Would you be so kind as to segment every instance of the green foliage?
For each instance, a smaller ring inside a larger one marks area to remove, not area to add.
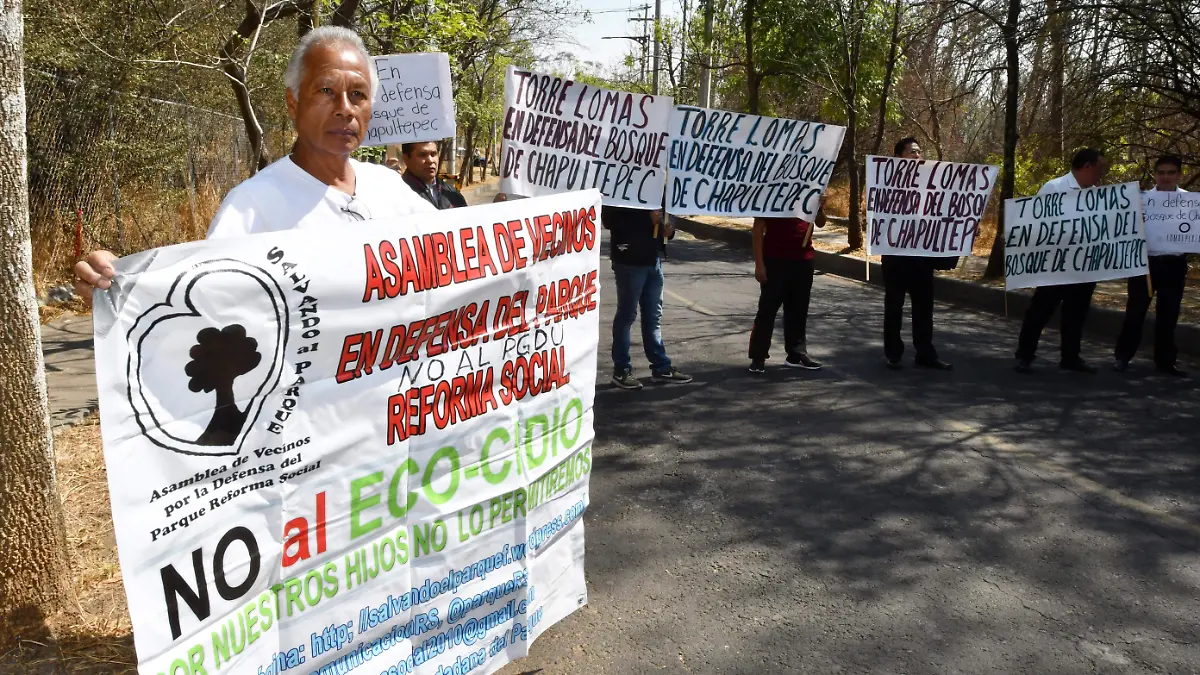
[[[1015,159],[1014,183],[1014,197],[1035,195],[1044,183],[1065,173],[1069,167],[1067,163],[1056,157],[1042,156],[1027,147],[1019,146]],[[986,158],[985,163],[1003,166],[1003,156],[999,154],[993,154]]]

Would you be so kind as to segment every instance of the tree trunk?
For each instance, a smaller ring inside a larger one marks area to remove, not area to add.
[[[361,0],[343,0],[333,12],[331,19],[331,25],[354,29],[355,17]]]
[[[317,10],[313,0],[293,0],[269,6],[265,13],[251,0],[245,0],[245,13],[238,27],[222,46],[219,52],[223,71],[229,79],[254,158],[253,173],[269,165],[271,158],[266,143],[265,135],[252,102],[243,60],[252,57],[246,51],[260,26],[264,27],[272,21],[298,15],[298,34],[302,37],[317,24]],[[354,19],[360,0],[344,0],[334,10],[331,20],[332,26],[353,27]]]
[[[862,179],[856,150],[857,132],[857,112],[852,105],[848,110],[848,118],[847,129],[844,143],[847,148],[850,195],[848,213],[848,244],[850,249],[863,248],[863,240],[861,212]]]
[[[1057,0],[1047,0],[1047,7],[1050,37],[1050,48],[1051,60],[1049,72],[1050,80],[1050,139],[1049,148],[1053,155],[1061,159],[1065,157],[1066,152],[1064,114],[1064,102],[1066,46],[1065,25],[1067,16]]]
[[[882,91],[879,106],[879,112],[875,136],[872,145],[871,154],[878,155],[882,146],[885,128],[888,101],[898,55],[899,39],[902,11],[901,0],[895,0],[893,9],[892,26],[889,51],[886,63]]]
[[[459,181],[464,188],[474,183],[475,124],[473,122],[467,125],[465,136],[465,154],[463,162],[464,166],[460,170],[460,174],[465,172],[465,176]]]
[[[28,204],[25,94],[23,83],[23,6],[19,0],[0,4],[0,206],[0,325],[0,451],[0,654],[22,639],[46,640],[46,619],[71,605],[73,595],[63,517],[57,488],[35,288],[33,283]]]
[[[759,115],[759,104],[760,80],[755,63],[754,46],[754,28],[757,0],[746,0],[743,15],[743,25],[746,55],[745,73],[747,88],[747,110],[750,114]]]
[[[246,72],[237,60],[227,58],[223,70],[227,76],[232,87],[254,160],[252,166],[251,174],[268,166],[272,162],[265,141],[265,135],[252,104],[246,78]],[[231,41],[238,39],[234,36]]]
[[[314,28],[316,27],[318,18],[315,0],[301,0],[297,26],[297,34],[298,38],[302,38]]]
[[[1021,8],[1021,0],[1009,0],[1008,15],[1003,31],[1006,52],[1007,70],[1004,152],[1001,186],[1000,202],[997,214],[996,235],[984,275],[985,280],[1004,277],[1005,266],[1004,237],[1005,213],[1005,200],[1013,198],[1015,187],[1015,158],[1018,139],[1018,120],[1020,57],[1018,38],[1018,25]]]
[[[862,180],[857,154],[858,101],[857,97],[859,86],[857,77],[861,58],[861,45],[864,28],[866,10],[865,3],[860,7],[858,0],[850,0],[847,25],[850,34],[846,37],[851,41],[846,54],[847,59],[843,95],[846,103],[847,128],[845,142],[848,152],[849,185],[850,189],[848,215],[848,244],[851,249],[863,248],[862,215]]]
[[[241,61],[249,55],[245,53],[260,25],[265,26],[275,20],[301,14],[309,7],[309,19],[313,18],[312,2],[287,2],[271,6],[265,14],[255,5],[253,0],[245,0],[245,13],[237,28],[224,43],[219,52],[223,72],[227,75],[235,97],[254,159],[252,173],[266,167],[271,162],[265,141],[265,135],[251,100],[247,79],[247,73]],[[305,21],[300,20],[299,30],[304,30]]]

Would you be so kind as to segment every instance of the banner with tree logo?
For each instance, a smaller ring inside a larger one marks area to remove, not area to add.
[[[363,224],[180,245],[123,258],[112,291],[96,295],[95,322],[102,428],[116,534],[141,673],[340,673],[359,666],[373,673],[490,673],[522,655],[545,629],[585,604],[583,515],[588,505],[598,324],[599,192],[589,191]]]

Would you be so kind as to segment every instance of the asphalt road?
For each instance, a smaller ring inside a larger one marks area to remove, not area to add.
[[[1200,673],[1200,446],[1200,391],[1195,380],[1177,381],[1155,376],[1143,358],[1129,374],[1074,375],[1056,369],[1058,333],[1046,332],[1037,375],[1020,375],[1010,369],[1020,320],[937,306],[936,341],[943,358],[957,364],[953,373],[883,368],[881,290],[831,276],[817,276],[809,320],[809,353],[827,366],[817,373],[785,371],[778,346],[765,378],[747,374],[746,344],[758,292],[745,251],[684,238],[671,246],[664,327],[668,350],[676,366],[696,376],[695,383],[627,392],[603,385],[597,396],[595,459],[586,524],[589,605],[543,635],[527,658],[502,673],[593,674],[681,673],[946,674]],[[611,325],[614,286],[605,260],[601,326]],[[1083,356],[1107,366],[1112,345],[1089,343]],[[598,367],[604,379],[611,370],[608,328],[603,329]],[[635,373],[649,375],[634,328]]]

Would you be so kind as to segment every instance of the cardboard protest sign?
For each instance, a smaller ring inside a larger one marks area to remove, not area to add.
[[[687,106],[676,106],[670,119],[669,190],[668,213],[679,215],[724,215],[774,217],[799,217],[811,222],[815,219],[820,197],[828,186],[846,128],[822,123],[767,117]]]
[[[605,204],[645,209],[661,209],[664,192],[666,127],[672,103],[671,97],[608,90],[557,76],[521,70],[511,66],[507,70],[501,158],[500,191],[525,196],[536,196],[583,189],[600,189]]]
[[[1178,191],[1172,192],[1142,192],[1142,207],[1149,255],[1200,253],[1200,193]]]
[[[97,295],[95,320],[101,420],[117,543],[141,673],[341,673],[359,666],[372,673],[493,672],[517,657],[547,628],[586,603],[583,516],[589,501],[598,328],[599,192],[589,191],[390,220],[187,244],[123,258],[113,290]]]
[[[1110,280],[1146,274],[1148,266],[1145,231],[1143,227],[1139,188],[1135,182],[1005,200],[1005,251],[1006,287],[1010,289]]]
[[[999,166],[873,156],[866,157],[867,193],[868,253],[926,257],[970,256],[991,193],[999,175]]]
[[[452,90],[448,54],[439,52],[400,54],[373,57],[372,61],[378,77],[378,85],[373,97],[372,117],[363,146],[372,146],[441,140],[455,136],[456,130],[454,95]]]

